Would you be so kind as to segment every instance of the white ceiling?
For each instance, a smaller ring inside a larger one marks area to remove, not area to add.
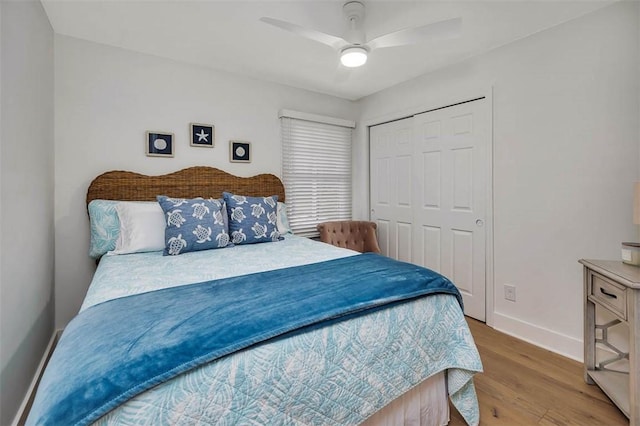
[[[368,39],[401,29],[455,17],[463,18],[463,35],[459,39],[424,43],[416,46],[381,49],[372,52],[366,65],[356,69],[349,69],[339,65],[338,53],[331,48],[284,31],[259,21],[265,15],[340,36],[344,34],[346,25],[342,16],[342,1],[191,1],[179,0],[167,1],[41,0],[56,33],[194,64],[354,100],[428,72],[554,26],[609,4],[613,0],[567,1],[396,1],[364,1],[366,8],[364,27]]]

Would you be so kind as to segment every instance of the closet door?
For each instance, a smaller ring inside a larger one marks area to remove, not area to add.
[[[456,285],[463,295],[466,315],[485,321],[485,264],[486,254],[485,209],[486,199],[488,142],[490,123],[485,100],[482,99],[429,112],[414,116],[413,189],[413,221],[415,229],[413,262],[437,271],[446,276]]]
[[[450,278],[463,294],[465,314],[480,320],[485,321],[486,211],[490,140],[490,113],[487,100],[482,99],[420,114],[405,119],[370,127],[370,180],[371,220],[378,223],[378,237],[383,254],[396,259],[411,262],[434,270]]]
[[[378,226],[378,240],[383,254],[392,258],[412,263],[413,235],[413,200],[411,183],[413,163],[413,117],[381,125],[370,127],[370,180],[371,220],[376,222]]]

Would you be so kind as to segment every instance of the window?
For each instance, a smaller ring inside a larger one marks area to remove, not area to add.
[[[290,226],[294,233],[301,236],[314,237],[319,235],[316,229],[316,224],[327,221],[351,219],[352,202],[351,155],[351,135],[354,122],[289,111],[280,111],[281,123],[283,162],[283,180],[286,191],[286,201]]]

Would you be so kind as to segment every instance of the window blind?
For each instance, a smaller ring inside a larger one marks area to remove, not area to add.
[[[286,191],[286,201],[289,221],[292,231],[297,235],[309,237],[318,237],[316,226],[320,222],[351,219],[352,202],[351,161],[351,128],[342,126],[292,118],[282,116],[281,121],[283,164],[283,180]]]

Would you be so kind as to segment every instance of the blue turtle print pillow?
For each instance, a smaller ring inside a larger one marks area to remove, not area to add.
[[[251,197],[232,194],[224,191],[223,196],[227,207],[229,231],[232,244],[247,244],[277,241],[281,239],[280,234],[277,228],[277,196],[261,197]]]
[[[230,238],[226,221],[226,209],[223,199],[205,199],[201,198],[187,199],[179,199],[162,196],[157,196],[157,200],[164,212],[166,224],[165,233],[165,244],[164,255],[177,255],[194,251],[221,248],[228,246],[230,242]]]

